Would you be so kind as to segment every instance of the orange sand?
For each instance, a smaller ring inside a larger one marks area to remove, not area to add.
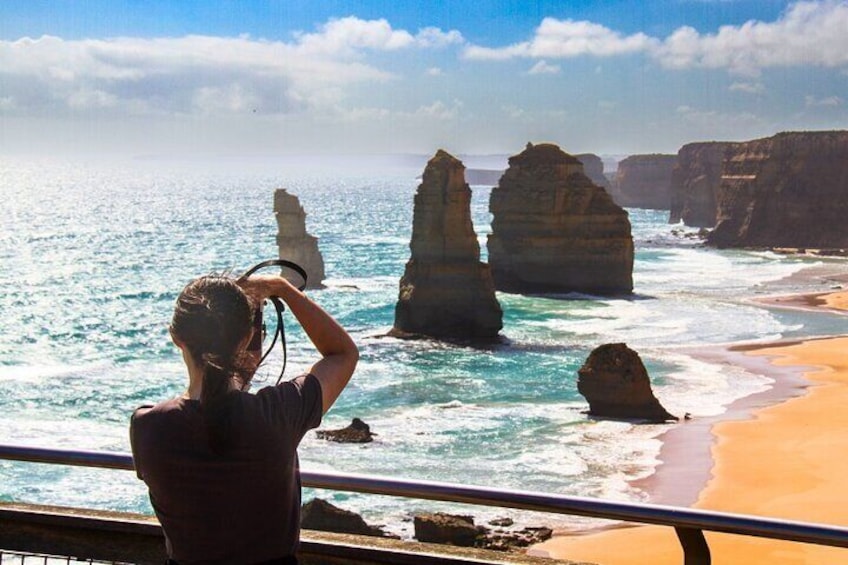
[[[843,310],[848,310],[848,291],[841,291],[843,292],[832,293],[822,297],[828,307]]]
[[[810,369],[805,375],[811,384],[808,393],[757,411],[751,420],[721,422],[712,429],[717,439],[712,450],[714,465],[711,478],[693,507],[836,525],[848,525],[848,336],[749,351],[749,355],[769,355],[774,365],[802,366]],[[683,563],[683,555],[672,527],[640,526],[578,536],[557,536],[533,549],[548,552],[552,557],[610,565],[679,565]],[[843,549],[725,534],[705,533],[715,563],[754,565],[833,564],[848,563],[848,549]],[[829,298],[847,307],[848,295],[846,291]]]

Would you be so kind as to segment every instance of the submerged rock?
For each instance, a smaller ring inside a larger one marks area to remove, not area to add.
[[[444,339],[469,340],[496,340],[502,327],[502,310],[497,300],[489,266],[481,262],[479,245],[472,224],[470,210],[471,190],[464,177],[464,164],[444,151],[440,149],[427,165],[415,196],[412,237],[410,245],[411,255],[399,284],[399,296],[395,312],[395,324],[389,335],[397,337],[413,337],[426,336]]]
[[[633,287],[632,274],[634,250],[628,213],[615,203],[607,192],[588,178],[580,161],[553,144],[528,145],[523,152],[510,158],[508,168],[491,194],[492,232],[488,239],[489,260],[496,287],[500,290],[519,293],[564,293],[573,291],[604,295],[630,293]]]
[[[603,344],[592,351],[584,364],[578,371],[579,376],[577,386],[579,393],[585,397],[590,407],[589,414],[594,416],[619,419],[634,419],[661,422],[678,419],[663,408],[652,392],[650,378],[638,354],[623,343]]]
[[[276,189],[274,196],[274,208],[278,229],[276,240],[278,248],[279,258],[293,262],[301,266],[307,274],[307,283],[306,288],[316,289],[323,288],[323,281],[325,277],[324,263],[317,244],[318,240],[307,233],[305,223],[306,215],[297,197],[288,193],[286,189]]]

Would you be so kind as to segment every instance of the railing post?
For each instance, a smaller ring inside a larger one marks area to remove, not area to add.
[[[709,548],[702,531],[700,529],[685,527],[675,527],[675,530],[684,552],[684,565],[711,565],[711,557]]]

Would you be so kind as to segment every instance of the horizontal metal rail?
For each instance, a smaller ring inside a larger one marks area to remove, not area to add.
[[[570,515],[574,515],[674,527],[686,553],[686,564],[709,563],[709,551],[703,538],[702,530],[848,548],[848,528],[738,514],[651,504],[609,501],[590,498],[462,485],[442,482],[399,479],[368,475],[301,471],[303,486],[315,488],[500,507]],[[91,467],[130,470],[134,469],[131,455],[125,453],[46,449],[20,446],[0,445],[0,459]]]

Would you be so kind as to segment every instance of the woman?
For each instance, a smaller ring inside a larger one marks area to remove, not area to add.
[[[330,408],[351,377],[358,359],[358,349],[346,331],[327,313],[280,276],[255,275],[239,282],[223,276],[205,276],[190,283],[179,296],[170,328],[171,337],[182,353],[188,372],[188,388],[182,396],[136,410],[131,419],[130,436],[136,473],[148,486],[151,503],[164,530],[169,560],[181,564],[206,563],[227,564],[296,563],[300,516],[300,478],[296,448],[306,432],[320,424],[322,415]],[[245,392],[256,365],[255,356],[245,351],[252,337],[254,305],[271,296],[280,297],[295,316],[321,356],[307,374],[251,394]]]

